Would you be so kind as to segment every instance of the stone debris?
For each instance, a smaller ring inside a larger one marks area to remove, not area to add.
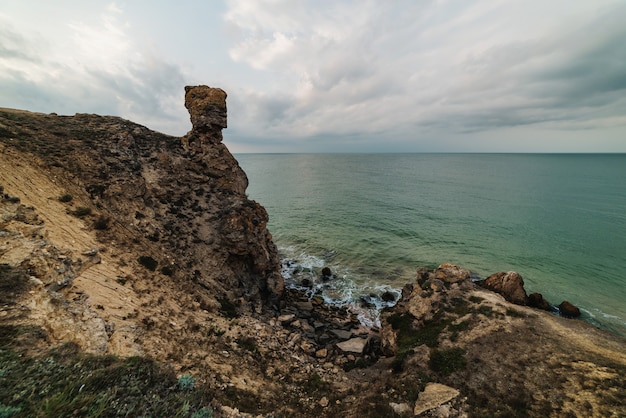
[[[459,396],[460,392],[455,389],[445,385],[437,383],[428,383],[424,391],[420,393],[416,402],[413,412],[416,417],[423,413],[438,407],[450,401]]]
[[[410,405],[406,403],[398,403],[390,402],[389,405],[393,410],[395,414],[400,415],[407,415],[413,411]]]
[[[357,337],[337,344],[337,346],[342,352],[347,353],[363,354],[366,348],[369,341],[368,339],[361,338]]]

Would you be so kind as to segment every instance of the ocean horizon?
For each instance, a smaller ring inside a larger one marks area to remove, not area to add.
[[[364,320],[375,324],[377,309],[389,304],[378,297],[385,291],[398,296],[403,285],[414,281],[417,267],[433,268],[447,261],[471,270],[478,279],[500,271],[516,271],[523,276],[527,293],[539,292],[554,306],[566,299],[581,308],[584,320],[619,335],[626,335],[626,154],[528,153],[337,153],[302,154],[290,153],[246,154],[236,153],[236,157],[249,179],[248,195],[266,208],[270,217],[268,227],[280,251],[287,284],[298,288],[305,279],[331,303],[343,304],[354,309]],[[323,267],[329,267],[336,277],[328,283],[319,279]]]

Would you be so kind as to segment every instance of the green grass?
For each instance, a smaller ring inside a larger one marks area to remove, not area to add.
[[[96,417],[149,416],[158,417],[210,417],[213,411],[207,407],[214,395],[209,389],[196,385],[182,389],[172,369],[161,365],[153,360],[141,357],[121,358],[110,356],[95,356],[80,354],[75,346],[68,344],[40,356],[28,357],[7,347],[0,348],[0,417],[48,417],[71,416]]]
[[[467,362],[464,356],[466,350],[456,347],[443,350],[433,350],[429,363],[430,368],[434,371],[444,376],[447,376],[456,371],[465,368]]]
[[[426,343],[430,348],[439,346],[439,337],[442,331],[450,324],[451,320],[447,320],[436,318],[430,321],[426,321],[422,327],[416,329],[413,325],[413,317],[409,314],[393,314],[386,319],[397,332],[397,346],[398,348],[396,356],[392,363],[392,371],[399,372],[403,370],[404,361],[413,348]]]

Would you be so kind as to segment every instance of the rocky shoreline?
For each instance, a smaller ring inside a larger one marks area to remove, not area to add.
[[[468,270],[449,264],[417,271],[414,281],[406,285],[395,305],[380,312],[380,327],[364,327],[357,316],[312,294],[283,286],[278,253],[267,228],[267,212],[244,195],[248,179],[221,142],[221,131],[226,125],[225,92],[204,86],[186,89],[186,101],[194,129],[183,138],[170,138],[119,118],[85,115],[66,117],[3,109],[0,113],[0,269],[0,409],[15,416],[43,415],[52,409],[59,416],[140,416],[164,414],[199,417],[367,417],[564,416],[617,417],[626,415],[626,341],[583,322],[553,315],[542,297],[526,294],[521,277],[512,272],[496,273],[477,285]]]

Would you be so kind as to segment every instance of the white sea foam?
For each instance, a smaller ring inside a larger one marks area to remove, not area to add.
[[[340,265],[326,262],[333,257],[319,257],[299,251],[294,247],[285,247],[280,249],[282,257],[281,262],[281,272],[288,288],[297,289],[304,292],[310,298],[321,296],[325,304],[347,308],[348,311],[355,314],[362,325],[370,327],[375,326],[380,326],[380,313],[382,309],[395,305],[401,295],[401,290],[385,284],[360,285],[353,279],[358,276],[345,267]],[[324,279],[320,273],[324,267],[330,268],[333,273],[332,279]],[[359,282],[371,283],[371,279],[367,278]],[[332,254],[331,250],[328,254]]]

